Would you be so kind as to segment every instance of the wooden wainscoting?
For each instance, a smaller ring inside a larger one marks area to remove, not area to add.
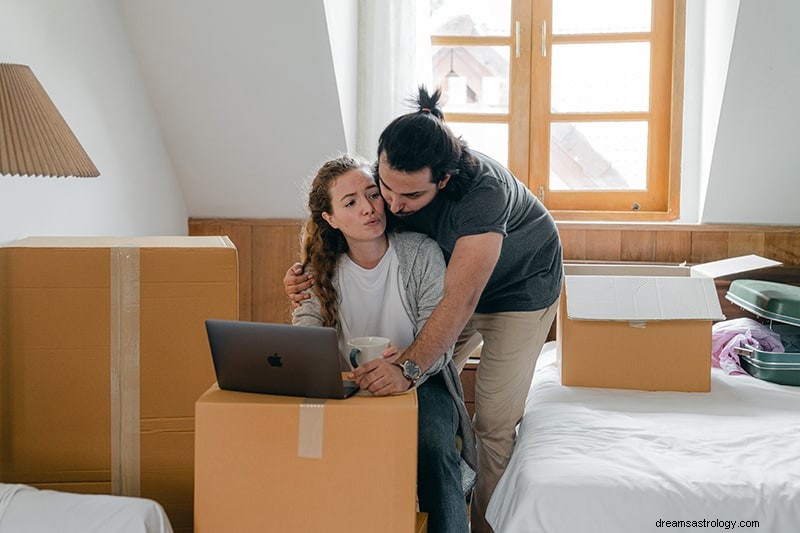
[[[291,314],[289,302],[283,290],[282,280],[289,266],[299,259],[301,220],[241,219],[210,219],[190,218],[188,222],[188,235],[227,235],[236,246],[238,251],[239,271],[239,316],[241,320],[278,323],[291,323]]]
[[[678,264],[682,262],[695,264],[748,254],[756,254],[780,261],[787,265],[800,265],[800,226],[703,225],[695,224],[635,224],[587,223],[562,221],[557,223],[562,240],[565,261],[618,261],[651,262]]]
[[[678,264],[682,262],[694,264],[747,254],[757,254],[780,261],[787,265],[800,265],[800,227],[735,225],[600,223],[559,221],[558,225],[563,244],[565,261],[624,261]],[[289,302],[283,292],[282,279],[289,266],[299,258],[301,220],[189,218],[188,235],[228,235],[238,248],[240,276],[240,319],[245,320],[285,323],[290,322]]]

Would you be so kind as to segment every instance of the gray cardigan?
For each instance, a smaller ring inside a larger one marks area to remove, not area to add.
[[[441,250],[436,242],[421,233],[392,231],[387,234],[398,258],[399,272],[405,291],[405,309],[414,326],[415,338],[444,294],[445,263]],[[461,456],[468,469],[462,465],[462,479],[465,490],[471,489],[477,464],[474,435],[464,401],[463,392],[457,370],[452,360],[452,345],[446,353],[442,354],[417,382],[418,387],[431,375],[440,372],[458,410],[459,416],[459,434],[462,440]],[[315,292],[310,289],[306,291],[310,296],[294,312],[292,321],[294,325],[311,326],[322,326],[320,304]],[[333,283],[338,292],[338,276],[334,274]]]

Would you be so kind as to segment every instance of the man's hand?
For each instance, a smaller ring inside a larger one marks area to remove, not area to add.
[[[396,364],[390,363],[388,359],[375,359],[364,364],[353,370],[349,376],[362,390],[366,390],[377,396],[384,396],[407,391],[411,385],[411,381],[404,377],[401,369]]]
[[[302,301],[310,298],[310,295],[301,292],[312,286],[314,281],[312,273],[304,273],[302,264],[298,262],[292,265],[285,275],[283,279],[284,288],[285,292],[291,301],[293,309],[298,307]]]

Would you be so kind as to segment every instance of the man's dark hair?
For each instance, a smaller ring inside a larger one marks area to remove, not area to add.
[[[428,166],[432,171],[432,183],[440,183],[448,173],[451,177],[442,192],[452,199],[461,198],[469,188],[477,174],[478,162],[467,146],[467,142],[455,135],[445,122],[443,113],[439,105],[442,90],[438,89],[430,95],[425,86],[421,85],[415,98],[409,99],[417,110],[394,119],[380,134],[377,153],[379,162],[382,153],[386,154],[388,164],[394,169],[405,172],[414,172]],[[374,168],[376,178],[378,178],[378,162]]]

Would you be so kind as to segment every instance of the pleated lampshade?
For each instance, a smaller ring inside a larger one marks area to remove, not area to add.
[[[0,63],[0,175],[16,175],[66,177],[99,177],[98,171],[28,66],[15,64]]]

